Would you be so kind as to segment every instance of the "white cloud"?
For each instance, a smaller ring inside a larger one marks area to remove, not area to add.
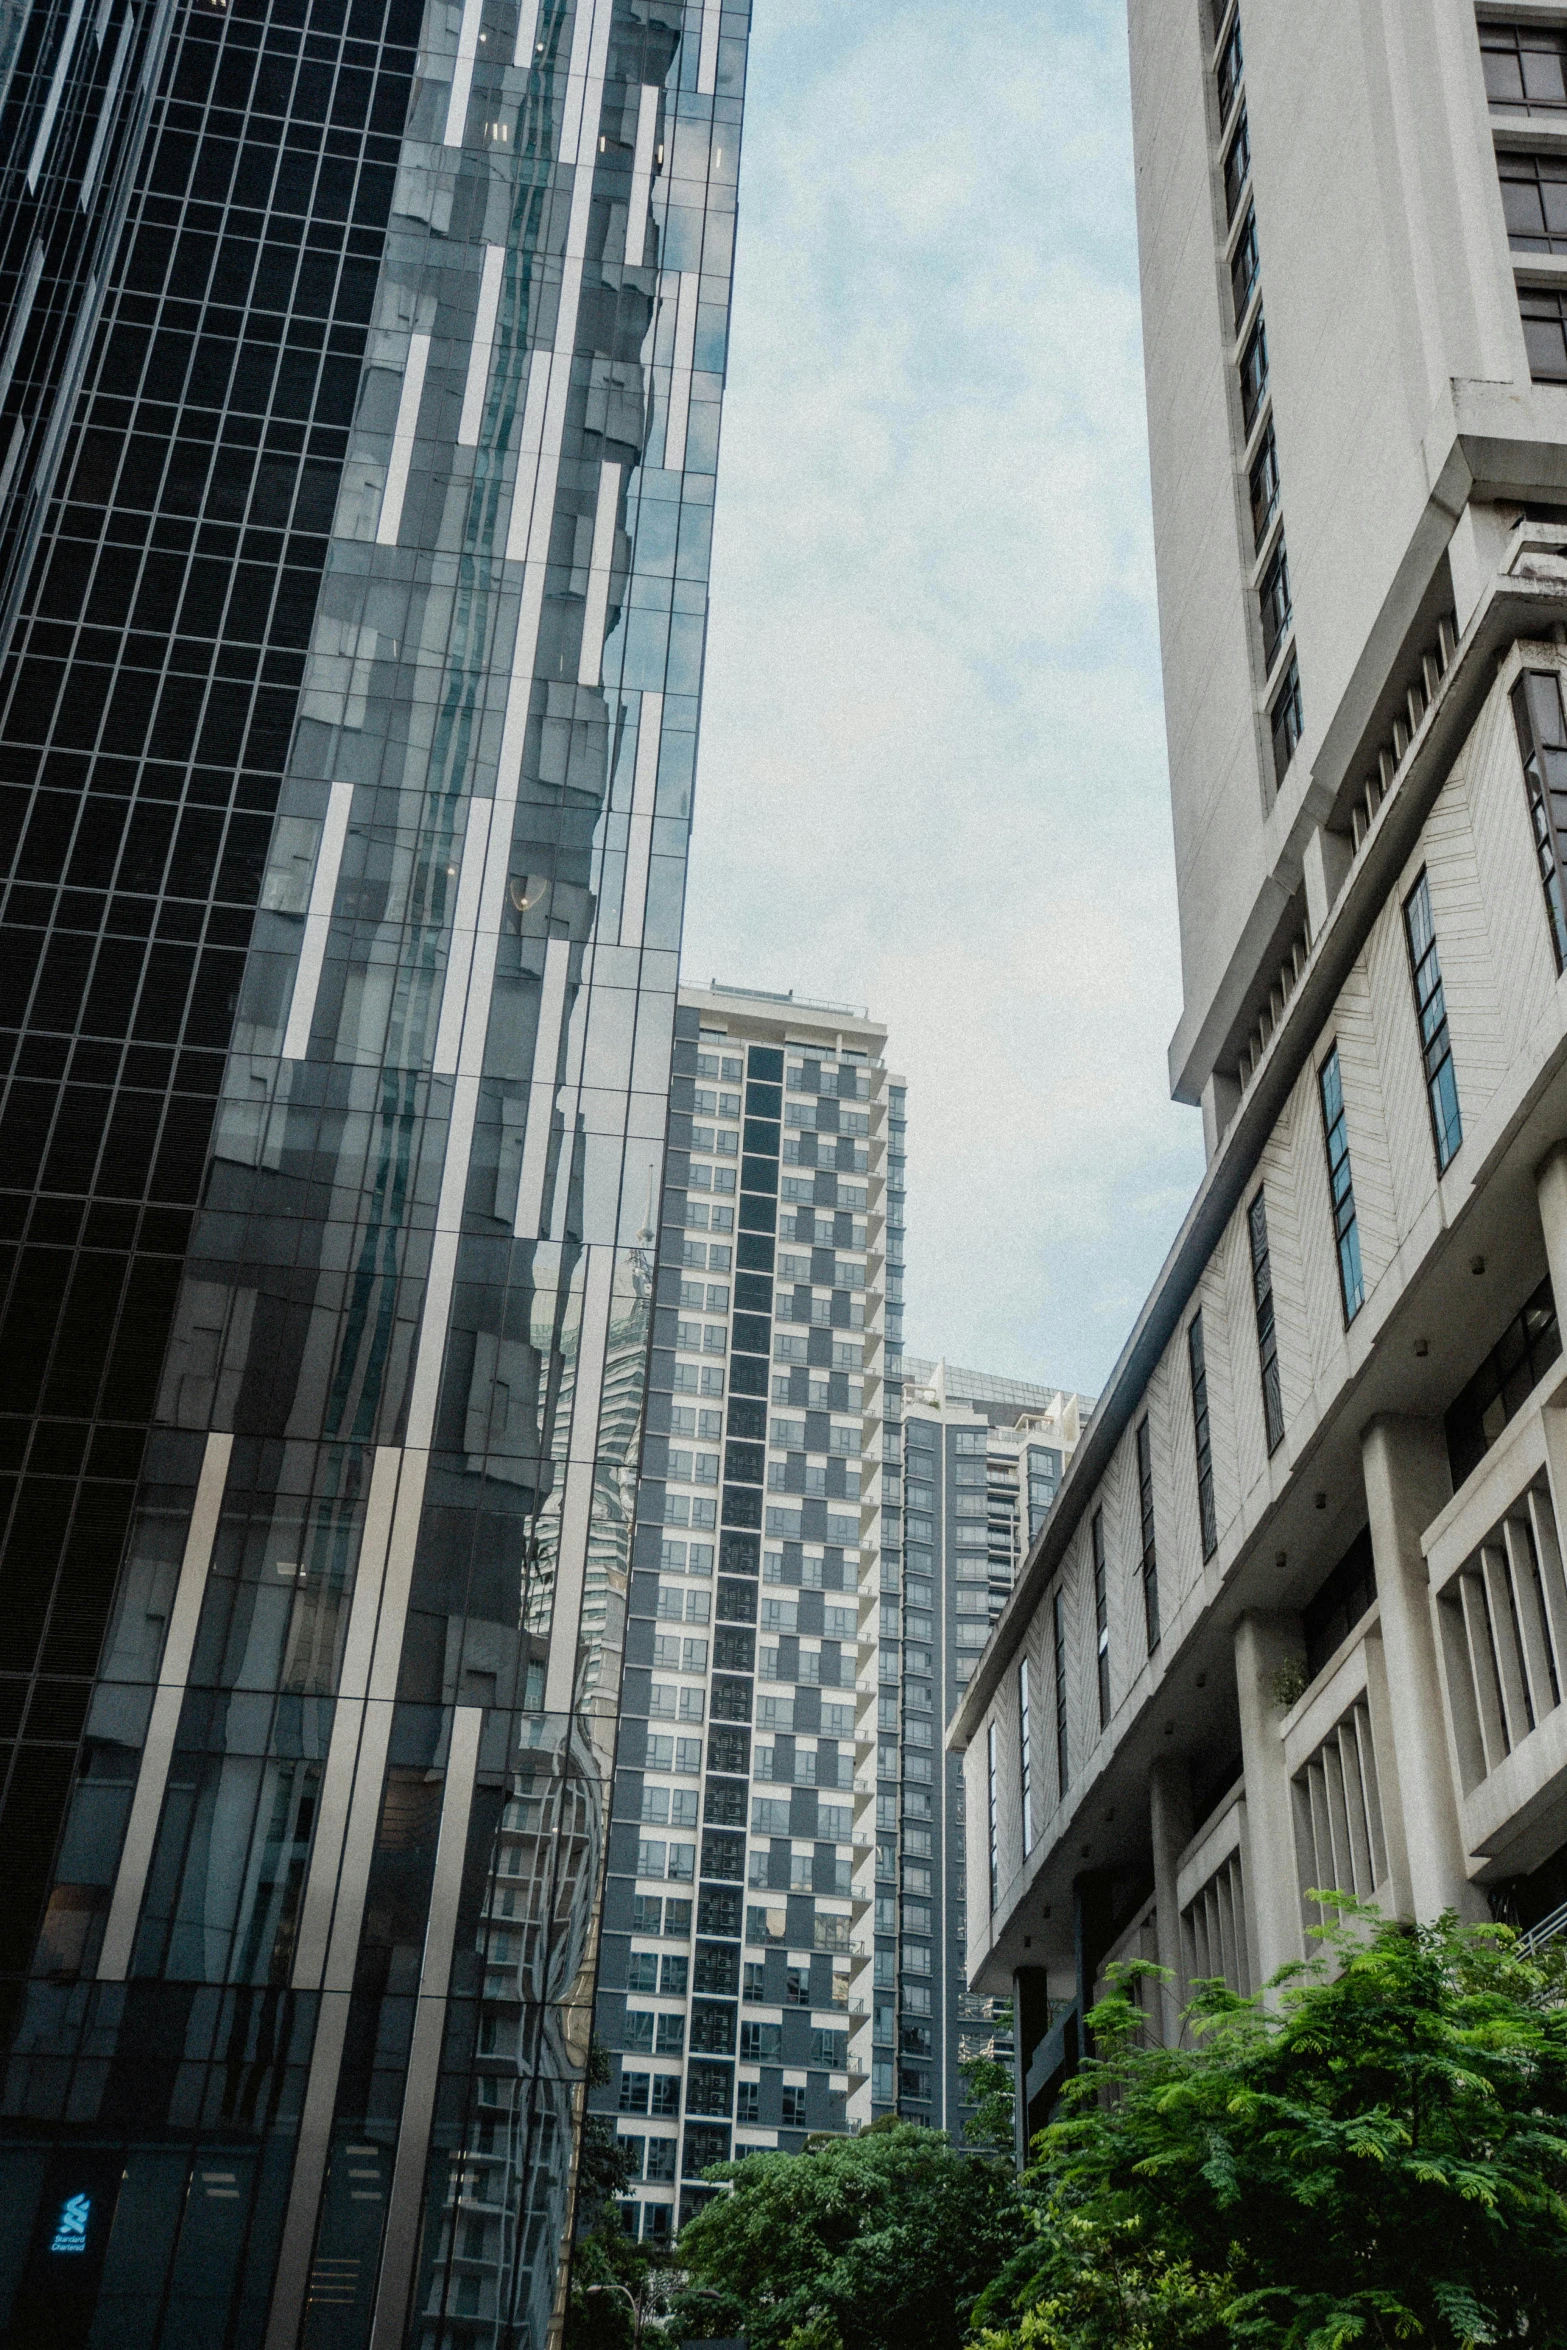
[[[916,0],[761,7],[753,44],[686,972],[868,1003],[891,1027],[890,1055],[910,1076],[909,1347],[974,1365],[1095,1388],[1103,1379],[1201,1170],[1195,1118],[1168,1103],[1163,1059],[1179,992],[1152,580],[1122,17],[1112,4],[981,0],[960,14]]]

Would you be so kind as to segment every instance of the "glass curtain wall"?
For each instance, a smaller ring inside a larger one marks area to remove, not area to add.
[[[0,1134],[9,1233],[1,1433],[8,1448],[0,1696],[5,1710],[6,2050],[0,2089],[0,2327],[11,2344],[435,2345],[543,2341],[558,2289],[582,2088],[643,1396],[702,658],[748,7],[709,0],[309,0],[72,4],[28,20],[5,90],[0,558],[12,561],[0,757],[16,876],[5,909],[9,1086]],[[50,201],[105,221],[95,266],[23,220],[33,156]],[[30,369],[49,421],[14,429],[10,383]]]

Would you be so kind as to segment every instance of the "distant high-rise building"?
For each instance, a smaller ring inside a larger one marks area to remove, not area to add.
[[[612,2078],[592,2101],[615,2116],[638,2173],[621,2208],[635,2232],[660,2240],[708,2193],[702,2170],[751,2148],[799,2149],[809,2132],[850,2130],[871,2117],[872,1846],[879,1799],[875,1641],[882,1590],[898,1588],[897,1516],[882,1513],[883,1479],[896,1482],[902,1385],[900,1314],[888,1303],[889,1272],[902,1264],[904,1085],[884,1065],[885,1030],[854,1009],[716,985],[681,991],[657,1259],[650,1382],[629,1609],[598,1995],[598,2035],[613,2055]]]
[[[44,0],[0,15],[0,804],[12,876],[3,914],[0,1689],[0,2337],[10,2349],[542,2347],[557,2298],[584,2071],[664,1143],[729,292],[749,0],[171,0]]]
[[[1073,1393],[906,1356],[903,1408],[903,1590],[883,1595],[877,1672],[885,1706],[899,1706],[898,1769],[885,1768],[878,1791],[876,1925],[887,1959],[875,1996],[872,2067],[873,2112],[892,2110],[963,2136],[968,2108],[959,2065],[987,2051],[1010,2056],[1010,2003],[966,1988],[964,1958],[968,1890],[961,1760],[941,1754],[941,1733],[1005,1603],[1027,1550],[1041,1528],[1088,1416],[1092,1400]]]

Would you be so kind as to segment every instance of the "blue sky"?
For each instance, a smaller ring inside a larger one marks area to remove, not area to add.
[[[684,971],[723,979],[866,1004],[890,1025],[889,1058],[910,1080],[907,1344],[970,1366],[1098,1390],[1202,1171],[1197,1114],[1169,1103],[1164,1063],[1180,986],[1150,537],[1123,0],[757,0],[740,189],[741,216]]]

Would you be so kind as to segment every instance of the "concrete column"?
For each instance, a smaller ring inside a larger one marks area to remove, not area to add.
[[[1201,1090],[1201,1104],[1206,1162],[1212,1160],[1239,1106],[1241,1090],[1237,1077],[1215,1069],[1210,1073]]]
[[[1034,2060],[1051,2027],[1048,1973],[1044,1968],[1026,1967],[1013,1971],[1013,2031],[1015,2106],[1015,2159],[1020,2170],[1026,2165],[1033,2135],[1049,2118],[1042,2101],[1039,2116],[1033,2114],[1028,2082]]]
[[[1537,1197],[1551,1281],[1559,1316],[1567,1313],[1567,1139],[1554,1144],[1536,1169]]]
[[[1316,825],[1308,837],[1303,854],[1303,874],[1306,891],[1308,926],[1311,939],[1315,941],[1323,929],[1353,861],[1353,841],[1348,835]]]
[[[1074,1962],[1077,2006],[1082,2026],[1084,2048],[1092,2046],[1085,2019],[1095,2002],[1095,1987],[1114,1937],[1113,1877],[1107,1870],[1090,1870],[1079,1873],[1072,1882],[1073,1908]]]
[[[1416,1920],[1427,1923],[1450,1908],[1471,1919],[1486,1915],[1485,1900],[1469,1883],[1449,1754],[1427,1572],[1419,1537],[1452,1495],[1443,1429],[1438,1422],[1388,1415],[1373,1420],[1362,1434],[1363,1470],[1380,1609],[1387,1692],[1403,1820],[1410,1898]]]
[[[1186,1985],[1182,1960],[1178,1890],[1178,1860],[1191,1834],[1189,1777],[1185,1764],[1173,1757],[1156,1761],[1149,1774],[1150,1822],[1154,1873],[1158,1964],[1173,1978],[1160,1986],[1160,2008],[1163,2044],[1167,2047],[1177,2046]]]
[[[1304,1950],[1303,1922],[1295,1850],[1292,1800],[1279,1733],[1282,1711],[1274,1695],[1274,1680],[1282,1668],[1301,1659],[1301,1621],[1294,1614],[1253,1612],[1241,1616],[1235,1631],[1235,1664],[1245,1786],[1244,1869],[1254,1980],[1260,1987],[1280,1966],[1301,1960]]]

